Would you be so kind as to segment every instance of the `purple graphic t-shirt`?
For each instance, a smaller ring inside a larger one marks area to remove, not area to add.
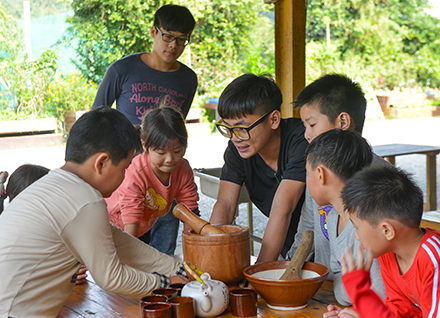
[[[140,125],[143,117],[147,111],[160,105],[174,106],[181,109],[185,118],[189,110],[197,88],[198,83],[196,74],[182,63],[177,71],[169,72],[163,72],[151,68],[141,60],[141,53],[136,53],[125,57],[113,63],[107,71],[100,85],[92,108],[94,108],[104,105],[110,107],[116,100],[116,107],[122,113],[135,125]]]

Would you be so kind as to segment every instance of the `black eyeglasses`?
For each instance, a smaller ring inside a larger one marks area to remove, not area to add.
[[[177,44],[181,46],[185,46],[190,42],[190,38],[178,38],[173,36],[173,35],[166,33],[164,33],[156,26],[157,31],[162,35],[162,40],[169,43],[174,41],[175,39],[177,43]]]
[[[251,125],[247,126],[230,126],[223,124],[223,119],[220,119],[216,124],[216,126],[218,130],[223,136],[228,138],[232,138],[232,134],[233,134],[239,139],[245,141],[250,139],[251,138],[250,134],[250,130],[252,129],[264,121],[264,120],[272,111],[266,113],[253,123]]]

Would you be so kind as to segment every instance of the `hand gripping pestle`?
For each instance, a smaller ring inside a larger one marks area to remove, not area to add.
[[[173,211],[173,215],[187,224],[198,234],[203,235],[212,235],[225,234],[223,231],[213,226],[208,222],[204,220],[197,216],[184,205],[179,203],[176,206]]]
[[[314,234],[312,230],[307,230],[302,233],[302,238],[300,243],[297,249],[288,266],[285,271],[280,278],[280,280],[298,280],[302,279],[300,273],[305,261],[311,250],[313,243],[314,238]]]

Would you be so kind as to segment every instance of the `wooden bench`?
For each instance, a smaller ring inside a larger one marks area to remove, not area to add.
[[[34,133],[38,132],[39,133],[43,132],[50,133],[55,133],[57,130],[57,118],[40,118],[38,119],[21,120],[11,121],[7,121],[1,122],[0,127],[0,135],[16,135],[26,133]]]
[[[186,123],[201,123],[202,121],[203,116],[202,112],[202,108],[190,108],[186,118]]]
[[[57,133],[58,125],[56,118],[38,118],[40,119],[35,119],[11,121],[4,121],[0,122],[0,151],[22,148],[35,147],[57,146],[63,144],[63,134]]]
[[[386,145],[373,146],[373,151],[378,155],[385,158],[393,165],[395,165],[395,157],[398,156],[414,154],[422,154],[426,156],[426,173],[427,195],[427,203],[425,206],[425,211],[437,210],[437,192],[436,169],[436,156],[440,151],[440,147],[435,146],[431,146],[407,144],[388,144]]]

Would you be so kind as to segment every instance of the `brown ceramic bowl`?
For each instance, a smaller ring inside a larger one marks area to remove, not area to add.
[[[305,308],[308,302],[319,289],[328,274],[328,270],[325,266],[311,262],[306,262],[302,269],[301,276],[304,278],[300,280],[280,280],[278,279],[287,267],[290,261],[275,261],[259,263],[245,268],[243,272],[248,281],[266,302],[270,308],[280,310],[293,310]]]

